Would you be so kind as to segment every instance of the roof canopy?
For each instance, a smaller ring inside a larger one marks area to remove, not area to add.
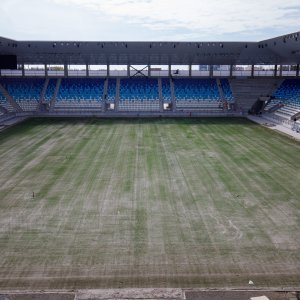
[[[258,42],[154,42],[93,42],[71,41],[17,41],[0,37],[0,55],[7,54],[16,55],[18,63],[33,64],[76,64],[123,65],[127,64],[134,65],[164,65],[213,64],[218,65],[241,64],[300,64],[300,32],[298,32]]]

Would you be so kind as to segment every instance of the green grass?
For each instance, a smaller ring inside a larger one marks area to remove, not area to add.
[[[250,278],[257,287],[300,286],[300,143],[243,119],[193,119],[71,120],[35,119],[0,133],[0,288],[81,288],[104,287],[246,287]]]

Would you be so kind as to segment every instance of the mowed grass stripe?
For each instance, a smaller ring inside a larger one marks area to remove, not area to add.
[[[242,119],[228,119],[94,120],[61,121],[34,120],[16,128],[16,136],[12,131],[0,140],[0,164],[8,166],[5,157],[10,153],[10,167],[22,163],[22,171],[14,173],[3,170],[0,181],[7,181],[11,186],[0,186],[1,197],[0,202],[0,286],[17,288],[30,287],[45,288],[151,286],[244,286],[250,276],[260,286],[293,285],[299,281],[299,201],[297,181],[299,174],[299,143]],[[34,146],[30,155],[26,148],[31,141]],[[12,145],[17,145],[16,139],[21,142],[19,146],[7,152]],[[33,189],[36,195],[32,198]]]
[[[260,182],[255,180],[254,182],[246,178],[245,177],[246,182],[252,186],[256,187],[255,194],[256,195],[258,199],[263,199],[263,197],[259,195],[259,191],[262,191],[257,189],[255,182]],[[242,176],[244,171],[245,174],[254,174],[249,169],[247,172],[247,168],[248,166],[248,170],[251,164],[248,165],[243,162],[241,162],[241,166],[243,163],[244,165],[240,173],[239,172],[239,176]],[[260,211],[264,211],[264,202],[262,207],[262,204],[259,208]],[[268,214],[264,215],[266,216],[260,216],[263,218],[268,218]],[[273,224],[268,225],[271,226],[275,224]],[[238,169],[240,168],[235,168],[235,170]],[[270,200],[272,201],[272,197]],[[284,225],[283,223],[282,225]],[[224,151],[223,152],[224,154]],[[249,176],[250,178],[250,175]],[[276,185],[276,182],[275,183]]]

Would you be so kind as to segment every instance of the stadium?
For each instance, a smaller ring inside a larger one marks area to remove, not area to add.
[[[0,37],[0,208],[0,299],[90,299],[247,299],[264,294],[269,299],[299,299],[300,265],[300,221],[299,217],[300,147],[300,31],[257,42],[181,42],[159,41],[140,42],[74,41],[22,41]],[[99,295],[94,289],[102,289]]]

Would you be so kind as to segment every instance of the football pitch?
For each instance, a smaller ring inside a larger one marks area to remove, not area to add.
[[[175,119],[79,120],[39,119],[31,120],[0,133],[0,289],[140,287],[247,287],[250,279],[258,287],[299,287],[300,272],[300,143],[247,120],[237,119]]]

